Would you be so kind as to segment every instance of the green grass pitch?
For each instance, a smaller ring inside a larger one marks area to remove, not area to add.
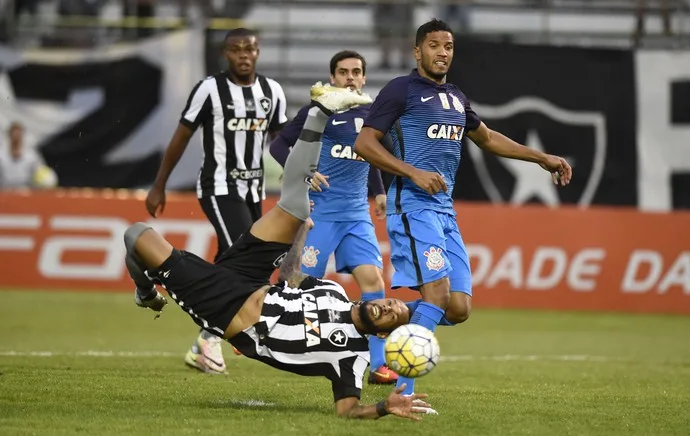
[[[334,416],[329,384],[325,379],[301,377],[281,372],[243,357],[235,357],[227,343],[224,347],[229,376],[199,374],[183,365],[183,356],[198,330],[180,309],[171,304],[155,322],[152,313],[135,307],[130,294],[20,292],[7,290],[0,293],[0,435],[57,434],[100,434],[354,435],[690,435],[690,317],[476,309],[467,324],[437,330],[443,360],[433,372],[417,381],[417,391],[430,394],[429,402],[441,413],[417,423],[389,417],[376,421],[347,421]],[[364,386],[363,401],[369,403],[383,399],[390,387]]]

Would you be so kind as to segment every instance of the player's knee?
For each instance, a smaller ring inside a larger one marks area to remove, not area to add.
[[[424,284],[421,288],[422,295],[424,300],[441,308],[442,309],[446,310],[450,302],[451,295],[450,294],[450,283],[448,277],[443,278],[429,283]]]
[[[379,291],[385,289],[385,282],[384,282],[381,270],[377,267],[373,265],[363,265],[356,268],[353,272],[360,288],[364,292]]]
[[[141,222],[138,222],[133,224],[125,231],[124,236],[124,242],[128,253],[133,253],[136,242],[141,235],[147,230],[152,228],[146,224]]]
[[[284,181],[281,196],[277,204],[285,212],[301,221],[305,221],[310,215],[310,207],[308,190],[306,189],[285,186],[285,182]]]
[[[385,289],[385,282],[381,276],[374,276],[367,280],[362,285],[361,289],[369,291],[377,291]]]
[[[470,316],[472,304],[471,301],[471,296],[462,292],[453,292],[450,298],[450,301],[446,310],[445,318],[452,323],[461,323],[466,321]]]

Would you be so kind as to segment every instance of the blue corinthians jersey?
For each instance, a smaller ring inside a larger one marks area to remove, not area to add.
[[[332,115],[329,119],[322,137],[322,148],[317,171],[329,177],[328,181],[330,188],[322,188],[323,192],[311,192],[310,197],[314,202],[314,210],[312,217],[317,220],[332,221],[343,221],[370,220],[367,185],[369,169],[369,163],[360,158],[354,151],[354,145],[357,135],[361,129],[371,105],[363,105],[351,109],[345,112]]]
[[[354,152],[354,143],[371,105],[361,105],[344,112],[332,115],[329,119],[322,136],[322,147],[317,171],[328,176],[329,187],[322,186],[323,192],[310,192],[310,197],[314,202],[314,210],[311,216],[314,220],[329,221],[352,221],[371,220],[368,201],[368,184],[370,165]],[[287,143],[292,145],[297,139],[307,116],[309,105],[303,107],[281,133]]]
[[[414,210],[425,209],[454,214],[452,195],[456,173],[460,164],[462,139],[466,131],[478,128],[481,120],[472,109],[466,96],[453,84],[438,84],[419,75],[415,68],[410,75],[398,77],[389,82],[381,91],[372,105],[363,125],[391,135],[392,143],[392,151],[397,158],[419,169],[440,173],[445,179],[449,191],[430,195],[417,186],[409,179],[397,176],[389,188],[387,210],[391,213],[406,213]]]

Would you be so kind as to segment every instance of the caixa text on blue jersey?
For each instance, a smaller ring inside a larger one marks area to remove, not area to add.
[[[427,137],[431,139],[445,139],[452,140],[461,141],[464,131],[464,127],[459,125],[447,124],[433,124],[428,127],[427,132]]]

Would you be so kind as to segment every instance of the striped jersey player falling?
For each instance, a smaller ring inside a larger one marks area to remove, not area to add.
[[[155,288],[155,283],[164,287],[172,299],[202,328],[223,336],[246,356],[284,370],[303,375],[322,376],[331,381],[336,414],[343,417],[376,419],[389,414],[419,420],[419,414],[435,413],[423,399],[425,394],[403,396],[401,387],[390,393],[386,399],[374,404],[360,404],[360,396],[368,346],[365,335],[389,332],[409,321],[409,311],[401,300],[379,299],[361,303],[350,303],[340,284],[316,280],[300,271],[300,259],[307,233],[312,226],[307,183],[314,175],[321,151],[321,136],[331,114],[356,105],[370,102],[371,98],[344,88],[329,87],[318,83],[311,90],[312,104],[298,140],[285,164],[280,197],[276,205],[251,227],[216,263],[212,264],[191,253],[176,249],[148,224],[135,222],[124,234],[127,269],[136,286],[135,299],[138,306],[161,312],[168,300]],[[270,286],[270,277],[278,265],[280,285]]]

